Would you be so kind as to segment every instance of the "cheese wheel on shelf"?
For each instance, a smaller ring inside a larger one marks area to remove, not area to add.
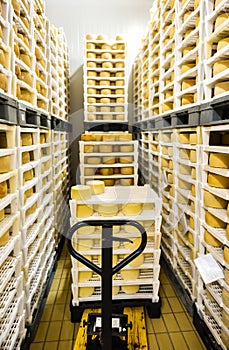
[[[220,73],[229,68],[229,60],[220,60],[222,61],[215,62],[215,64],[213,66],[213,75],[219,74]]]
[[[210,226],[217,228],[226,228],[226,223],[222,221],[222,220],[215,216],[210,213],[211,212],[206,211],[205,213],[205,217],[206,223]]]
[[[85,204],[78,204],[76,207],[76,217],[80,218],[84,218],[87,217],[92,216],[94,212],[93,207]]]
[[[226,283],[229,284],[229,269],[225,268],[224,273],[224,278]]]
[[[211,173],[208,173],[208,184],[213,187],[222,188],[228,189],[229,187],[229,178],[219,175]]]
[[[87,161],[86,159],[87,164],[92,164],[96,165],[100,164],[101,160],[100,157],[87,157]]]
[[[96,169],[92,168],[84,168],[84,175],[87,176],[91,176],[95,174]]]
[[[0,222],[4,219],[5,215],[4,209],[1,209],[0,212]]]
[[[228,330],[229,328],[229,315],[223,308],[222,311],[222,321],[224,325]]]
[[[128,266],[137,267],[141,266],[144,262],[144,254],[142,254],[140,255],[133,260],[128,264],[130,265]]]
[[[228,248],[225,244],[224,247],[223,256],[226,263],[229,263],[229,246]],[[228,301],[228,308],[229,306],[229,299]],[[229,292],[228,293],[229,295]]]
[[[99,147],[99,151],[102,153],[112,153],[113,149],[112,145],[106,145],[100,144]]]
[[[222,168],[229,168],[229,154],[214,153],[210,153],[209,156],[209,164],[211,167]]]
[[[87,54],[87,58],[96,58],[96,53],[92,52],[88,52]]]
[[[130,186],[134,184],[134,180],[133,179],[123,178],[125,179],[120,179],[120,185],[123,186]]]
[[[128,281],[132,280],[134,281],[139,278],[139,271],[138,269],[134,269],[132,270],[121,270],[120,273],[121,277],[124,281]]]
[[[222,245],[222,243],[210,233],[206,230],[204,230],[204,241],[208,244],[215,247],[221,247]]]
[[[96,62],[90,61],[87,62],[87,67],[92,68],[96,68],[97,65]]]
[[[33,144],[32,134],[30,133],[21,133],[21,146],[28,146]]]
[[[86,46],[86,48],[90,50],[94,50],[96,46],[95,45],[94,43],[87,43]]]
[[[120,89],[122,88],[118,89],[115,89],[115,94],[118,95],[124,95],[124,89]]]
[[[222,208],[226,209],[227,205],[227,201],[224,199],[215,195],[210,192],[206,190],[204,190],[204,204],[207,206],[215,208]]]
[[[37,208],[37,203],[35,202],[31,207],[26,210],[26,216],[33,214],[35,212]]]
[[[109,68],[109,69],[113,68],[113,63],[108,61],[107,62],[103,62],[102,64],[102,68]]]
[[[103,113],[107,113],[111,112],[111,107],[107,106],[101,106],[100,111]]]
[[[88,79],[87,81],[87,85],[89,86],[93,86],[96,85],[96,80],[92,79]],[[90,101],[88,98],[88,103]]]
[[[224,12],[218,16],[215,21],[215,29],[217,28],[222,24],[228,19],[228,13],[226,12]]]
[[[12,169],[11,168],[10,156],[4,156],[0,157],[0,173],[3,173],[8,172]]]
[[[10,235],[9,231],[5,232],[0,238],[0,246],[2,246],[8,243],[10,236]]]
[[[93,295],[94,291],[94,287],[79,287],[79,298],[86,298],[92,295]]]
[[[79,271],[78,274],[78,279],[79,283],[86,282],[90,280],[93,274],[93,272],[91,271]]]
[[[127,203],[122,206],[122,213],[126,216],[135,216],[140,215],[141,211],[142,213],[143,204],[141,203]]]
[[[126,157],[121,157],[119,158],[119,162],[122,164],[131,164],[133,161],[133,157],[131,156],[124,156]]]
[[[193,232],[192,234],[189,230],[188,235],[188,240],[193,246],[194,244],[194,239]]]
[[[96,77],[97,76],[97,72],[95,71],[88,71],[87,74],[88,78],[89,76],[92,77]]]
[[[99,206],[98,204],[98,209],[97,209],[99,216],[116,216],[118,213],[118,205],[116,204],[100,204]]]
[[[192,163],[196,163],[197,160],[196,155],[196,150],[191,150],[190,153],[190,160]]]
[[[29,181],[29,180],[33,179],[34,173],[33,174],[33,169],[29,169],[29,170],[24,172],[23,175],[23,183],[25,183],[25,181]]]
[[[182,96],[181,100],[181,104],[183,105],[190,104],[195,102],[194,99],[194,94],[186,94]]]
[[[126,153],[133,152],[133,145],[121,145],[120,148],[120,152]]]
[[[90,180],[92,181],[87,181],[86,185],[90,186],[91,188],[91,193],[94,195],[98,195],[104,193],[105,189],[105,186],[104,181],[96,180]]]
[[[115,157],[113,157],[107,156],[109,157],[104,157],[102,158],[103,164],[115,164]]]
[[[117,77],[124,77],[124,72],[122,71],[118,72],[116,72],[115,75]]]
[[[99,171],[101,175],[105,176],[112,175],[113,175],[114,171],[113,173],[113,168],[101,168]]]
[[[229,82],[227,81],[223,81],[225,82],[220,82],[215,84],[214,91],[214,95],[218,95],[223,93],[228,92],[229,88]]]
[[[81,134],[81,140],[84,141],[96,141],[96,139],[95,134],[89,133],[84,133],[86,134]]]
[[[182,74],[195,67],[197,65],[194,63],[185,63],[187,64],[183,64],[181,67],[181,72]]]
[[[90,186],[84,185],[76,185],[71,187],[71,199],[78,200],[87,200],[91,198],[91,190]]]
[[[195,133],[191,133],[190,136],[190,144],[195,145],[198,143],[198,135]]]
[[[187,175],[191,175],[191,169],[192,169],[191,167],[186,165],[180,164],[179,166],[179,170],[180,174]]]
[[[189,88],[190,87],[195,85],[196,83],[196,82],[195,78],[192,78],[188,79],[184,79],[182,82],[182,84],[181,89],[184,90]]]
[[[229,45],[229,37],[225,37],[227,38],[223,38],[218,41],[217,46],[217,51],[219,51],[225,47]]]
[[[189,144],[190,140],[190,134],[188,133],[180,133],[179,135],[179,139],[180,143],[185,144]]]
[[[124,114],[117,114],[113,117],[115,117],[115,120],[124,120],[125,118]]]
[[[179,179],[178,184],[179,188],[187,190],[191,190],[191,183],[184,181]]]
[[[106,186],[114,186],[115,182],[115,179],[105,179],[103,180],[105,185]]]
[[[120,170],[121,174],[124,175],[132,175],[134,172],[134,168],[132,167],[122,167]]]
[[[8,181],[4,181],[0,183],[0,198],[2,198],[6,196],[8,191],[7,182]]]

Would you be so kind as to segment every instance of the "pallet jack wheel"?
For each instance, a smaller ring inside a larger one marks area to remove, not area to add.
[[[70,305],[71,321],[73,323],[79,323],[81,320],[83,314],[84,308],[83,306],[73,306],[71,301],[70,300]],[[71,299],[72,301],[72,298]]]
[[[161,312],[161,300],[160,298],[158,302],[151,303],[153,302],[151,302],[147,303],[146,307],[149,318],[160,318]]]

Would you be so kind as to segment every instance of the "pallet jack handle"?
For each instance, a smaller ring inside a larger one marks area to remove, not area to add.
[[[77,223],[71,227],[67,234],[67,248],[69,252],[73,257],[98,274],[102,277],[102,348],[105,350],[112,350],[112,329],[111,325],[112,311],[112,276],[142,253],[147,243],[147,235],[144,227],[136,221],[130,220],[85,220],[85,221]],[[86,226],[102,226],[102,266],[101,268],[86,258],[75,250],[72,244],[72,238],[74,233],[80,228]],[[113,225],[129,225],[137,228],[141,234],[141,242],[138,248],[116,265],[117,266],[112,267],[113,241],[125,241],[132,242],[130,239],[113,236]]]

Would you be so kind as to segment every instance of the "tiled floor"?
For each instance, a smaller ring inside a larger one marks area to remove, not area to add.
[[[48,297],[40,324],[35,338],[30,348],[32,350],[69,350],[73,349],[78,328],[78,324],[74,324],[70,322],[70,314],[69,307],[71,291],[71,278],[70,276],[71,262],[65,247],[62,252]],[[160,294],[162,301],[161,315],[160,319],[147,319],[148,346],[149,350],[204,350],[205,348],[192,323],[192,320],[185,308],[182,304],[177,294],[170,281],[163,270],[161,270],[160,277],[161,285],[160,290]]]

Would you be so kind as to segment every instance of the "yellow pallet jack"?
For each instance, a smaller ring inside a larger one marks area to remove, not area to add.
[[[102,313],[97,310],[85,310],[81,321],[77,339],[75,345],[74,350],[128,350],[141,349],[148,350],[147,343],[145,321],[143,308],[125,308],[123,313],[112,313],[112,276],[143,252],[147,243],[147,235],[143,226],[136,221],[128,220],[107,220],[103,221],[99,220],[87,220],[76,224],[71,227],[67,235],[67,246],[68,250],[73,257],[100,275],[102,280]],[[102,260],[102,264],[101,268],[86,258],[75,250],[72,244],[72,238],[75,232],[80,228],[87,226],[102,226],[102,245],[101,250]],[[126,238],[113,236],[113,225],[130,225],[137,228],[141,234],[141,242],[138,248],[120,262],[114,268],[112,265],[113,241],[125,242],[124,241],[133,242]],[[127,322],[129,317],[132,322]],[[87,332],[84,330],[87,326]],[[143,340],[144,344],[140,344]]]

